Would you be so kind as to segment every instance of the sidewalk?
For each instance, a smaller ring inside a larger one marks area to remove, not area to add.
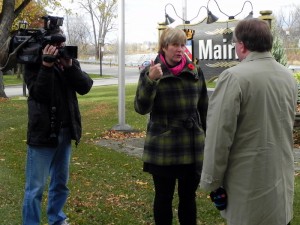
[[[144,142],[144,138],[129,138],[120,140],[110,139],[102,139],[95,144],[120,152],[122,152],[128,155],[140,158],[142,157],[143,148]],[[294,149],[295,163],[295,170],[296,172],[300,172],[300,149],[296,148]]]

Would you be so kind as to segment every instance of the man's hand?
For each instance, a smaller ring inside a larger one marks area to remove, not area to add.
[[[56,57],[58,53],[58,50],[56,46],[47,44],[43,50],[43,58],[42,56],[43,61],[43,65],[48,67],[52,67],[56,61]]]
[[[210,197],[212,201],[215,205],[217,209],[221,211],[222,210],[226,209],[227,205],[227,194],[224,188],[223,187],[219,187],[219,188],[214,191],[213,190],[210,194]]]
[[[160,63],[156,64],[155,65],[152,59],[151,62],[151,63],[149,71],[149,78],[152,80],[157,80],[161,78],[163,74],[161,67],[161,64]]]

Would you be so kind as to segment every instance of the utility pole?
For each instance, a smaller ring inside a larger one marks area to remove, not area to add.
[[[99,38],[99,55],[100,69],[100,76],[102,76],[102,52],[103,48],[102,50],[103,46],[102,48],[103,41],[103,38]]]
[[[119,3],[118,7],[119,11],[118,15],[119,27],[119,33],[118,37],[119,41],[118,64],[118,77],[119,75],[118,82],[118,95],[119,105],[118,103],[119,124],[115,125],[113,128],[114,130],[125,131],[131,130],[131,127],[127,124],[125,124],[125,21],[125,4],[124,0],[120,0]]]
[[[183,23],[184,25],[185,21],[187,21],[187,0],[182,0],[182,14]]]

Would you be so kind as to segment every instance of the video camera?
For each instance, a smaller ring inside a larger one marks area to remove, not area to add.
[[[41,17],[44,21],[44,28],[32,29],[28,29],[21,27],[19,27],[18,33],[12,37],[10,44],[10,52],[16,52],[16,58],[18,63],[25,64],[34,63],[38,63],[42,61],[42,49],[48,44],[52,44],[65,42],[66,40],[65,36],[60,33],[60,28],[63,24],[63,17],[47,16]],[[77,46],[65,46],[58,49],[58,58],[77,58],[78,52]]]

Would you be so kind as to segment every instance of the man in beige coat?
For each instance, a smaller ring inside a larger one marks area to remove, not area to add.
[[[227,225],[288,225],[293,216],[294,172],[293,141],[293,128],[297,97],[297,84],[290,71],[275,61],[270,52],[273,40],[268,24],[264,21],[257,19],[241,20],[236,27],[234,37],[236,52],[241,62],[236,66],[226,70],[220,75],[214,92],[210,98],[207,119],[207,126],[203,167],[200,187],[212,192],[217,207],[224,207],[220,214],[227,220]],[[224,191],[224,195],[218,195],[219,191]]]

